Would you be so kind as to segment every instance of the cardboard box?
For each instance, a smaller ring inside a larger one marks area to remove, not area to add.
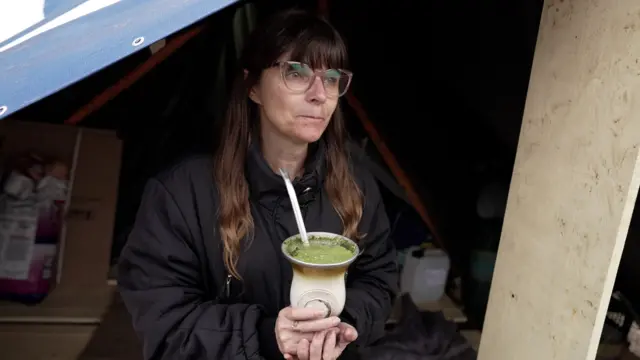
[[[0,158],[14,153],[31,150],[55,157],[70,166],[70,195],[66,206],[65,223],[58,255],[58,284],[55,292],[70,292],[83,291],[88,287],[96,288],[105,287],[108,276],[119,179],[122,145],[115,132],[90,129],[72,126],[47,124],[35,122],[0,120]]]

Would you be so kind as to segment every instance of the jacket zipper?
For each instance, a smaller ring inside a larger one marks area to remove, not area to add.
[[[220,290],[218,294],[215,299],[215,302],[219,303],[224,302],[230,299],[231,293],[231,289],[230,289],[232,277],[232,275],[228,274],[227,274],[224,286]]]
[[[230,286],[232,276],[229,274],[228,274],[226,279],[225,286],[225,296],[227,299],[230,298],[231,291]]]

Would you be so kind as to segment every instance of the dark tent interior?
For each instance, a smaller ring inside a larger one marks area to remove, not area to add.
[[[330,19],[347,40],[354,79],[351,90],[410,180],[425,206],[434,228],[429,227],[398,190],[397,183],[381,185],[388,213],[394,225],[393,238],[400,250],[432,240],[445,248],[451,258],[450,291],[469,319],[466,327],[481,328],[490,285],[492,262],[498,247],[506,198],[515,156],[542,6],[542,0],[511,1],[505,0],[476,1],[462,0],[425,2],[401,0],[391,2],[351,0],[330,2]],[[202,31],[135,83],[81,121],[78,126],[115,130],[124,143],[112,256],[114,264],[132,226],[144,184],[149,177],[189,153],[210,151],[213,147],[214,125],[223,113],[238,47],[236,11],[249,2],[239,2],[192,26],[206,25]],[[93,98],[153,55],[147,48],[93,75],[14,114],[11,118],[61,124]],[[632,279],[639,273],[640,229],[634,216],[615,287],[635,304],[640,304],[640,292]],[[343,101],[351,137],[360,144],[366,143],[367,152],[387,175],[391,172],[361,122],[357,110]],[[257,21],[277,10],[293,6],[316,10],[316,1],[280,1],[251,1]],[[461,278],[461,296],[453,295],[454,278]]]

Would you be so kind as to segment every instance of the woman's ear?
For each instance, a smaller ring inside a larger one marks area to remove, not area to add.
[[[258,89],[256,89],[256,86],[253,86],[249,91],[249,98],[254,102],[259,105],[261,105],[261,102]]]
[[[250,99],[254,102],[259,105],[261,104],[259,93],[259,90],[257,89],[257,85],[253,85],[249,90],[249,94],[248,95]],[[244,78],[246,81],[250,73],[245,68],[244,73]]]

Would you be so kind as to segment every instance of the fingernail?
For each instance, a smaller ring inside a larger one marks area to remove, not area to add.
[[[332,317],[332,323],[336,325],[338,325],[340,323],[340,319],[337,317]]]

